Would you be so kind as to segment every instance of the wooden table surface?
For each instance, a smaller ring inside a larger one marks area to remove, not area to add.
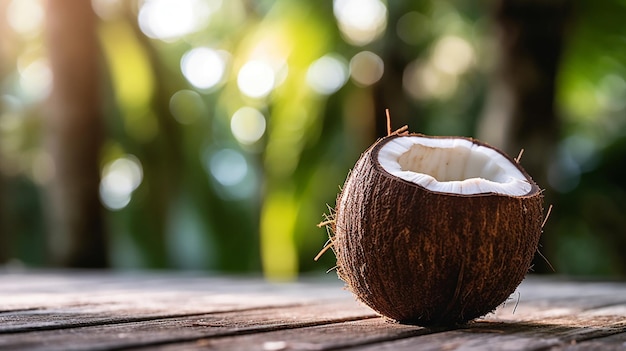
[[[323,277],[305,278],[295,283],[268,283],[259,278],[238,278],[186,273],[126,272],[0,272],[0,350],[266,350],[486,350],[626,350],[626,282],[578,282],[552,277],[528,277],[509,300],[493,313],[465,326],[453,329],[428,329],[388,322],[354,300],[333,273]]]

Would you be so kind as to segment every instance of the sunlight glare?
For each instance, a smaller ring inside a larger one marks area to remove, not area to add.
[[[183,74],[190,84],[199,89],[211,89],[222,81],[225,75],[229,54],[223,51],[218,51],[204,47],[191,49],[181,58],[181,69]]]
[[[309,86],[316,92],[322,95],[331,95],[343,87],[347,80],[348,76],[348,71],[347,64],[343,58],[337,55],[329,54],[316,60],[309,66],[306,77],[306,80]]]

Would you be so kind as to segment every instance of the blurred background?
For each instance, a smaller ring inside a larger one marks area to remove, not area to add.
[[[327,239],[325,230],[316,227],[335,202],[339,187],[363,150],[386,133],[385,109],[390,108],[394,130],[407,123],[414,133],[473,136],[502,148],[513,158],[524,148],[521,163],[545,190],[546,203],[554,205],[542,238],[540,250],[559,275],[626,276],[626,34],[624,1],[520,0],[464,1],[298,0],[0,0],[0,265],[36,267],[110,267],[120,269],[163,268],[263,274],[270,279],[292,279],[305,272],[323,272],[334,266],[333,254],[328,252],[317,262],[312,261]],[[532,269],[539,274],[554,272],[539,254]]]

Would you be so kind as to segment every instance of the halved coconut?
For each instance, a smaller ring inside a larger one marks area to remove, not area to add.
[[[333,248],[337,257],[338,273],[358,299],[386,317],[405,323],[424,325],[447,325],[465,322],[490,312],[507,299],[523,279],[529,268],[542,231],[543,193],[519,164],[495,148],[469,138],[436,137],[412,134],[389,136],[378,141],[363,154],[350,174],[337,201],[334,228]]]

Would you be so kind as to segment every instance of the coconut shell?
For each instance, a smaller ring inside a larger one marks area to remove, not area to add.
[[[463,195],[433,192],[423,187],[393,176],[383,169],[377,159],[378,151],[387,141],[402,136],[392,135],[380,140],[366,151],[357,162],[344,185],[336,205],[333,246],[337,259],[338,274],[358,299],[382,315],[399,322],[427,326],[460,324],[489,313],[508,298],[525,277],[537,248],[542,229],[543,197],[540,189],[517,163],[501,152],[511,162],[516,165],[533,187],[526,196],[509,196],[491,193],[487,194]],[[477,144],[489,146],[473,140]]]

